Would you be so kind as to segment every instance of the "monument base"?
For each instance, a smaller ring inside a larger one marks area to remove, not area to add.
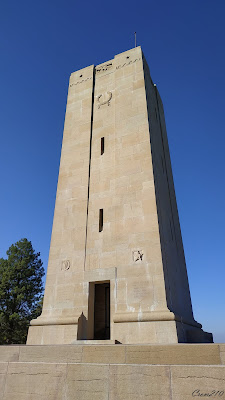
[[[207,333],[202,330],[202,325],[198,323],[193,319],[192,321],[186,321],[168,310],[163,311],[136,313],[118,313],[114,314],[110,330],[110,338],[114,343],[117,342],[125,344],[149,344],[203,343],[213,343],[213,338],[211,333]],[[83,316],[83,318],[79,317],[66,317],[49,318],[40,316],[35,320],[31,321],[31,325],[29,328],[27,342],[28,345],[37,345],[41,344],[45,345],[56,344],[69,344],[76,343],[77,340],[94,340],[93,331],[91,322]]]
[[[175,400],[190,400],[194,397],[200,397],[225,398],[225,344],[189,344],[155,345],[81,345],[17,346],[0,346],[0,399],[5,400],[76,400],[122,400],[126,399],[133,400],[164,400],[168,399]]]
[[[62,344],[71,344],[77,337],[77,324],[70,325],[66,324],[62,324],[58,325],[46,325],[34,326],[30,326],[28,331],[27,342],[28,345],[39,345]]]

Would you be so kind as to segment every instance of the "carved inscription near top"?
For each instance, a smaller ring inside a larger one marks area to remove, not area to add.
[[[107,71],[112,68],[112,63],[106,63],[106,64],[96,67],[96,73],[99,74],[100,72],[104,72]]]
[[[92,80],[92,77],[87,77],[89,78],[83,79],[81,80],[73,83],[69,85],[70,87],[80,84],[89,80]]]
[[[101,65],[97,67],[96,68],[96,74],[101,74],[99,73],[103,72],[110,70],[113,66],[112,63],[108,63]],[[117,70],[129,65],[130,65],[142,59],[140,57],[133,60],[128,61],[128,60],[123,64],[116,66],[116,68]],[[77,82],[72,83],[69,85],[70,87],[75,86],[84,82],[89,81],[87,80],[92,80],[92,77],[88,77],[88,78],[76,81]],[[82,77],[81,75],[80,78]]]
[[[142,59],[140,58],[136,58],[136,59],[128,61],[121,65],[116,66],[116,69],[119,69],[134,63]]]

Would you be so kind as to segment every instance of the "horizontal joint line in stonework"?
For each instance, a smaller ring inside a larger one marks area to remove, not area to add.
[[[197,376],[193,375],[195,376],[181,376],[177,377],[178,379],[183,378],[192,378],[190,379],[195,378],[200,379],[204,378],[216,380],[220,380],[225,381],[225,379],[221,378],[216,378],[209,376]]]

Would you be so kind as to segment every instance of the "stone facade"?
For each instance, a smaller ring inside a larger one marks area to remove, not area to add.
[[[137,47],[116,56],[111,60],[95,67],[93,65],[73,73],[70,79],[55,210],[43,308],[42,316],[31,322],[27,344],[70,344],[77,340],[111,340],[123,343],[153,343],[212,342],[212,336],[203,332],[200,325],[194,319],[193,315],[175,195],[163,107],[157,88],[152,82],[147,64],[141,49]]]

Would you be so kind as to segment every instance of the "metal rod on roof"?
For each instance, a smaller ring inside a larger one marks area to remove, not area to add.
[[[137,44],[136,41],[136,32],[134,32],[135,40],[135,48]]]

